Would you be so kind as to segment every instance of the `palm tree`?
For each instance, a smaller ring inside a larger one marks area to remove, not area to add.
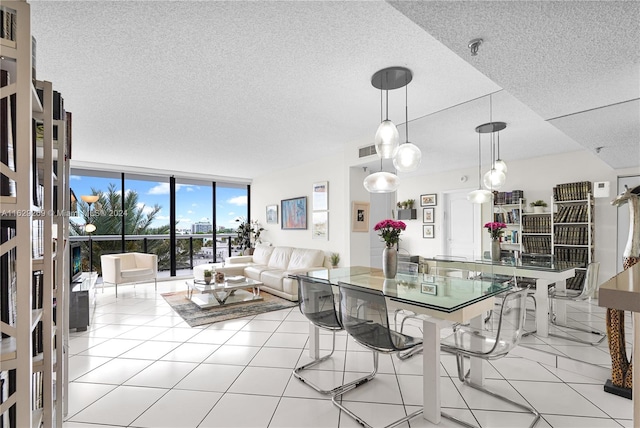
[[[98,201],[91,206],[83,201],[79,201],[78,208],[80,215],[84,219],[84,224],[70,223],[70,235],[85,235],[85,224],[92,223],[97,227],[93,235],[120,235],[124,218],[124,227],[125,235],[168,235],[170,231],[170,224],[154,228],[150,226],[162,208],[156,204],[149,210],[145,204],[139,205],[138,192],[131,190],[126,192],[123,207],[121,193],[116,189],[115,184],[110,183],[106,193],[94,188],[91,189],[91,193],[98,196]],[[152,239],[147,242],[147,252],[158,255],[159,270],[168,269],[170,261],[170,244],[168,239]],[[99,256],[102,254],[117,253],[121,252],[121,240],[93,242],[93,265],[92,270],[100,272]],[[189,258],[188,244],[181,242],[176,251],[179,262],[183,262]],[[127,252],[145,250],[140,240],[127,240],[124,247]],[[89,253],[89,241],[83,243],[85,255]],[[200,249],[193,248],[195,252]]]

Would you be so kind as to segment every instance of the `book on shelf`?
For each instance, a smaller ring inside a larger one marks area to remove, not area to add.
[[[0,321],[10,325],[15,325],[15,321],[17,316],[16,307],[17,276],[15,268],[17,253],[15,247],[10,249],[5,253],[0,256]],[[0,223],[0,244],[4,244],[16,236],[16,224],[15,220],[2,220]],[[2,337],[8,337],[3,332]]]
[[[588,181],[581,181],[583,182],[578,182],[559,184],[553,188],[553,197],[555,201],[569,201],[586,200],[592,192],[592,183]]]
[[[524,192],[521,190],[513,190],[510,192],[500,192],[494,191],[494,205],[517,204],[519,205],[520,199],[524,199]]]
[[[17,20],[16,11],[3,6],[0,9],[0,37],[7,40],[14,41],[16,40]]]
[[[523,216],[522,221],[522,233],[551,233],[551,220],[550,215],[537,215],[535,216]]]
[[[14,130],[16,126],[16,95],[14,94],[0,99],[0,161],[12,171],[16,171],[15,165],[16,161],[15,145],[16,143]],[[0,175],[0,196],[16,196],[16,188],[15,181],[4,175]],[[0,88],[10,84],[10,74],[5,70],[0,70]]]

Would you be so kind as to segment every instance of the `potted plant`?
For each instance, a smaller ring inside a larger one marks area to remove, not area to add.
[[[414,206],[415,200],[413,199],[407,199],[409,200],[398,202],[397,205],[398,208],[397,217],[400,220],[411,220],[417,218],[417,210],[413,209],[413,204]]]
[[[340,261],[340,255],[337,253],[332,253],[330,257],[331,266],[335,269],[338,265]]]
[[[256,244],[261,242],[260,235],[264,228],[262,228],[257,220],[249,221],[243,218],[237,218],[236,221],[241,223],[240,224],[237,229],[237,233],[240,249],[244,255],[250,255],[253,253],[253,249]]]
[[[212,279],[212,270],[204,270],[204,280],[206,284],[210,284],[210,283]]]
[[[544,213],[544,208],[547,207],[547,203],[545,201],[541,200],[537,200],[530,203],[530,206],[533,207],[533,212],[536,213]]]

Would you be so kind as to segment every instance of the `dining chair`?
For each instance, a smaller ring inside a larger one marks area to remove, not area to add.
[[[334,300],[333,288],[329,281],[301,275],[297,275],[298,285],[299,308],[301,312],[311,323],[320,328],[332,332],[332,347],[330,353],[294,369],[293,374],[296,378],[322,394],[332,394],[344,388],[373,377],[369,375],[349,383],[337,386],[331,389],[323,389],[306,378],[301,375],[301,372],[317,365],[331,358],[335,350],[335,335],[337,331],[342,331],[343,327],[337,312]]]
[[[581,290],[566,290],[561,292],[553,287],[549,289],[549,311],[550,323],[556,326],[592,334],[599,338],[597,341],[591,341],[578,338],[572,336],[549,332],[549,336],[556,337],[585,344],[596,345],[600,344],[606,338],[606,333],[592,329],[558,323],[554,311],[554,301],[558,300],[569,301],[574,301],[578,302],[587,300],[592,297],[597,287],[597,282],[599,270],[599,262],[592,262],[587,265],[583,286]]]
[[[447,267],[446,264],[438,264],[438,260],[461,261],[468,261],[467,257],[462,256],[446,255],[437,255],[434,257],[435,263],[434,270],[434,274],[438,276],[449,276],[465,278],[469,278],[469,271],[465,269]]]
[[[385,297],[382,292],[346,283],[339,282],[340,300],[340,312],[342,324],[349,335],[359,344],[373,351],[374,361],[373,375],[377,374],[379,354],[394,354],[414,348],[422,345],[422,339],[400,333],[390,328]],[[359,385],[354,385],[340,390],[332,396],[332,402],[338,407],[364,427],[372,428],[369,424],[338,401],[342,396]],[[386,426],[385,428],[395,427],[421,414],[424,410],[420,409]],[[442,416],[470,427],[472,426],[443,413]]]
[[[457,368],[459,380],[469,386],[532,413],[535,417],[529,427],[534,427],[540,418],[539,412],[532,408],[503,396],[474,383],[469,379],[470,371],[464,372],[464,357],[473,357],[491,360],[502,358],[517,346],[524,332],[524,323],[526,311],[527,288],[522,288],[511,291],[504,295],[500,310],[500,316],[497,321],[498,325],[496,331],[489,331],[485,329],[476,329],[468,325],[457,325],[453,334],[441,341],[441,349],[456,355]]]

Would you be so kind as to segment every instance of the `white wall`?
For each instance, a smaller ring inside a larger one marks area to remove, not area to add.
[[[252,219],[258,219],[266,229],[262,237],[276,245],[286,245],[322,249],[328,254],[338,252],[341,256],[341,266],[356,265],[368,265],[370,258],[370,235],[351,232],[351,202],[356,201],[369,202],[369,195],[362,186],[362,181],[366,175],[362,168],[353,165],[357,160],[353,155],[354,150],[350,149],[342,155],[313,161],[307,164],[256,179],[253,183],[251,195]],[[612,192],[609,198],[595,199],[595,259],[601,262],[600,273],[600,283],[616,274],[617,208],[611,206],[610,202],[615,196],[615,188],[618,176],[640,174],[640,168],[614,170],[587,151],[580,151],[519,161],[507,161],[509,169],[506,185],[502,190],[522,189],[528,201],[542,199],[551,202],[552,189],[556,184],[580,181],[610,181]],[[477,188],[477,168],[411,177],[401,177],[401,185],[397,193],[397,200],[416,199],[419,219],[407,221],[407,229],[401,236],[401,246],[413,254],[432,256],[442,253],[442,206],[440,202],[443,192],[461,189],[472,190]],[[265,206],[271,204],[280,204],[280,200],[301,196],[309,197],[309,214],[312,209],[310,200],[313,182],[329,181],[329,241],[312,240],[311,229],[300,231],[281,230],[279,225],[267,225],[265,219]],[[420,194],[435,193],[439,196],[435,212],[435,239],[422,239],[422,214],[419,204]],[[483,221],[478,227],[491,219],[491,204],[485,204],[482,208]],[[489,250],[488,234],[483,231],[484,249]],[[469,179],[464,183],[459,179],[464,175]],[[374,224],[370,223],[371,234]]]
[[[348,243],[350,230],[349,223],[349,209],[344,208],[350,206],[347,175],[349,171],[341,155],[315,160],[307,164],[254,179],[251,188],[251,220],[258,220],[265,229],[261,235],[262,239],[276,245],[318,249],[324,250],[327,256],[335,252],[341,255],[340,266],[347,266],[350,262],[348,255]],[[312,198],[312,186],[314,182],[328,181],[329,205],[329,240],[312,239],[311,214],[313,209]],[[280,204],[281,200],[293,198],[307,196],[307,230],[281,230],[281,218]],[[278,224],[266,224],[266,205],[278,204]]]

